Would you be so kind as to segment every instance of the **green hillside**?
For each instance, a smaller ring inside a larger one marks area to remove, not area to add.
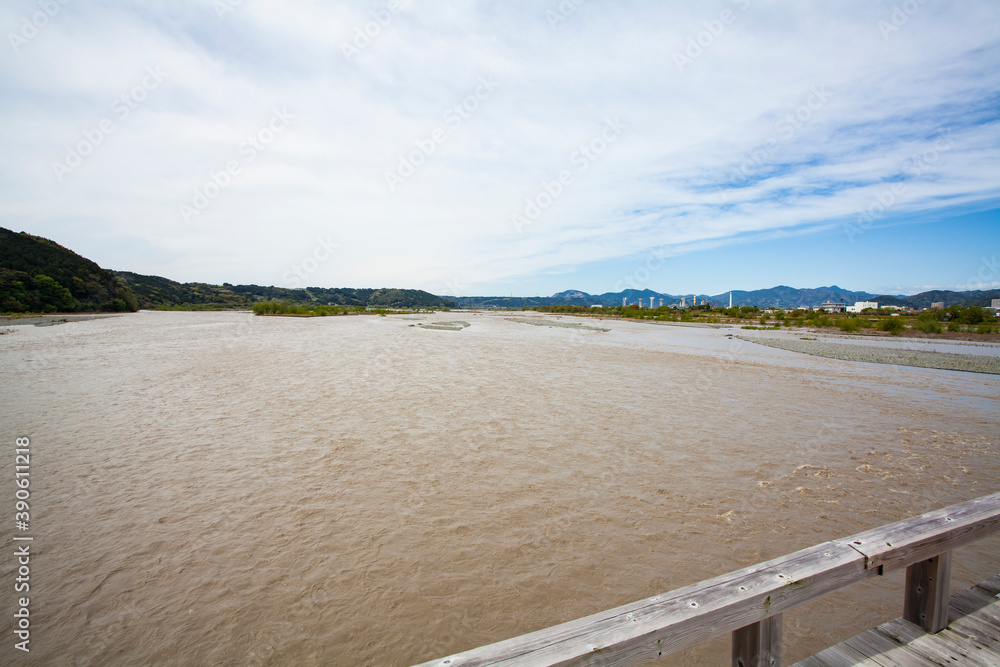
[[[271,286],[223,284],[219,286],[202,283],[179,283],[162,277],[142,275],[130,272],[116,272],[117,276],[136,294],[140,309],[167,308],[214,309],[252,308],[253,304],[262,301],[286,302],[291,305],[304,306],[332,305],[395,308],[421,308],[454,307],[452,302],[421,290],[391,289],[364,289],[311,287],[294,289]]]
[[[95,263],[48,239],[0,228],[0,311],[9,312],[135,311],[138,306],[135,294],[111,272],[101,268]]]
[[[212,310],[219,309],[249,309],[255,301],[253,295],[236,293],[229,285],[218,286],[202,283],[180,283],[163,277],[142,275],[131,272],[118,271],[114,274],[135,293],[141,309],[179,308]]]
[[[163,277],[143,275],[131,272],[105,270],[95,263],[48,239],[0,228],[0,312],[20,313],[31,312],[128,311],[140,309],[249,309],[257,302],[271,300],[298,306],[334,305],[391,308],[426,308],[455,307],[453,302],[421,290],[326,288],[291,289],[271,286],[192,283],[180,283]]]

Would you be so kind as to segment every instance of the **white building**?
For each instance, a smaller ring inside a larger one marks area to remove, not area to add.
[[[820,307],[820,309],[826,312],[831,313],[842,313],[846,311],[848,307],[845,303],[837,302],[832,302],[828,301],[823,303]]]
[[[864,310],[869,309],[878,310],[879,306],[877,302],[861,301],[863,302],[857,302],[852,306],[847,306],[846,309],[847,312],[860,313]]]

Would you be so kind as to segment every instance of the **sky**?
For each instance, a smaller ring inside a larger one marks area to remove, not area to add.
[[[199,282],[301,286],[414,288],[442,295],[546,295],[570,289],[599,293],[635,287],[673,294],[833,285],[876,293],[912,294],[929,289],[1000,288],[1000,3],[990,0],[699,1],[643,0],[411,0],[330,2],[243,0],[9,0],[0,7],[0,226],[52,239],[107,268]]]

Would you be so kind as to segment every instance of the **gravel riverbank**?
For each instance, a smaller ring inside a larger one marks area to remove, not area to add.
[[[55,314],[57,315],[0,316],[0,326],[25,326],[29,325],[40,326],[52,326],[72,322],[76,322],[114,317],[120,317],[120,314]]]
[[[812,340],[777,338],[737,335],[738,339],[775,348],[841,360],[921,367],[926,368],[994,374],[1000,374],[1000,358],[990,356],[904,349],[877,346],[842,344],[834,343],[823,340]]]

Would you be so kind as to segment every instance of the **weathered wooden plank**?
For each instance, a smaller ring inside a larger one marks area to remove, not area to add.
[[[884,666],[863,654],[844,644],[840,644],[824,650],[817,654],[796,663],[793,667],[881,667]]]
[[[777,614],[761,621],[736,630],[732,634],[732,667],[779,667],[782,663],[782,614]]]
[[[920,627],[903,619],[897,619],[878,626],[875,631],[885,635],[905,645],[907,650],[925,658],[933,665],[969,665],[981,667],[997,667],[999,655],[993,654],[975,643],[948,631],[944,631],[935,635],[926,634]]]
[[[995,652],[1000,652],[1000,628],[975,617],[970,617],[962,620],[964,621],[958,626],[953,625],[948,628],[949,632],[952,632],[959,636],[963,637],[979,646],[990,649]]]
[[[930,663],[926,657],[912,651],[907,642],[880,626],[851,638],[844,643],[864,653],[879,664],[885,667],[926,667]]]
[[[638,665],[760,621],[831,591],[870,577],[873,573],[864,569],[864,557],[844,544],[826,543],[720,577],[635,603],[518,637],[425,663],[425,667],[478,667],[484,665],[594,665]]]
[[[1000,600],[976,588],[961,592],[952,597],[950,605],[951,615],[950,630],[967,637],[985,646],[1000,651]]]
[[[904,608],[903,618],[922,627],[927,632],[936,633],[948,626],[948,605],[950,597],[951,563],[952,552],[946,552],[930,559],[919,561],[908,566],[906,572]]]
[[[864,532],[843,540],[866,556],[868,569],[882,568],[889,570],[910,565],[915,562],[933,557],[984,537],[1000,529],[1000,493],[996,493]]]
[[[952,623],[960,622],[967,616],[975,615],[1000,626],[1000,595],[992,595],[977,586],[960,592],[952,596],[950,603],[950,618]]]
[[[977,587],[987,592],[992,595],[1000,596],[1000,574],[999,574],[977,585]]]

